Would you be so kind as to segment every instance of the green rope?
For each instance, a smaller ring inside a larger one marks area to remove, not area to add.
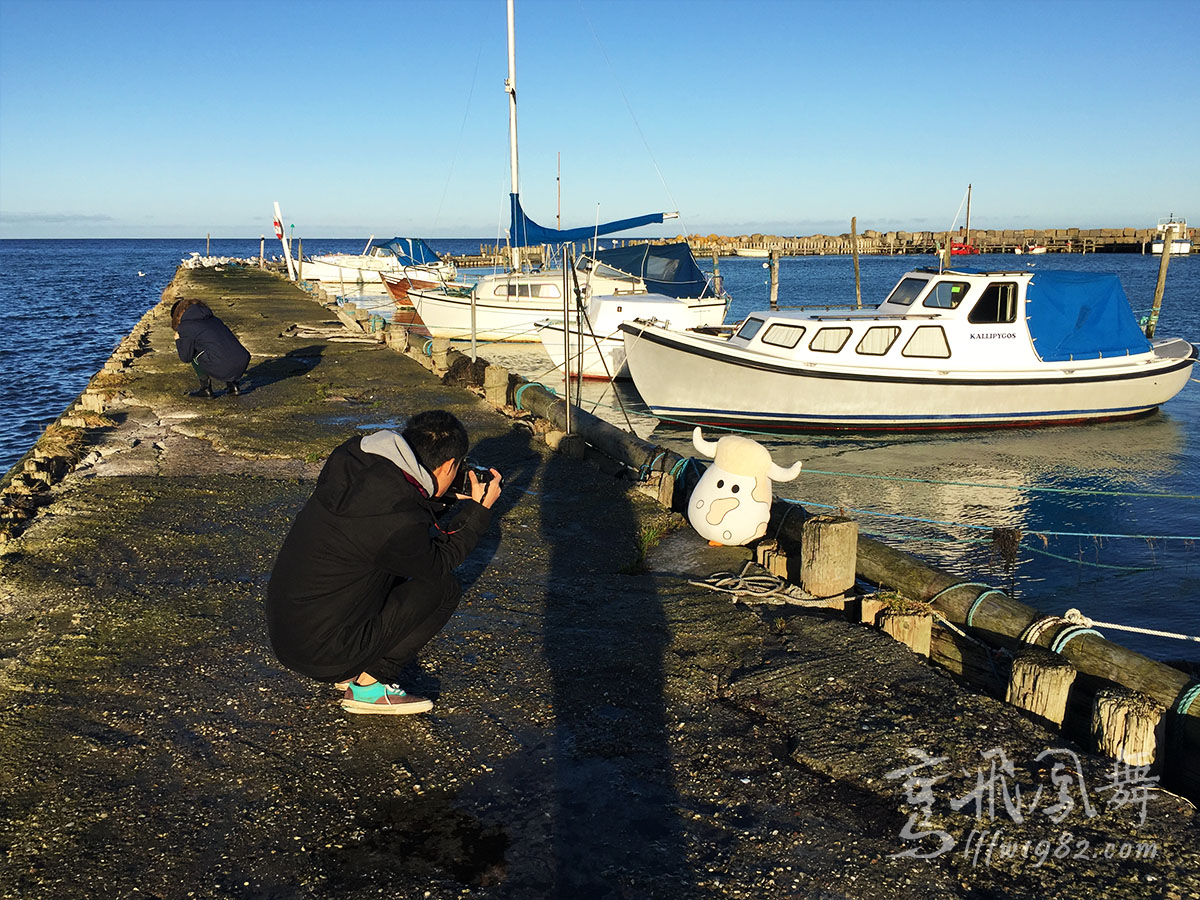
[[[556,391],[552,388],[538,382],[527,382],[518,387],[514,394],[514,404],[517,410],[523,410],[521,403],[521,397],[525,390],[536,385],[544,390],[553,396],[557,396]]]

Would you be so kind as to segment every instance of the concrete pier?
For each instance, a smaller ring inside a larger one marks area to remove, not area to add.
[[[486,371],[433,373],[376,335],[354,331],[299,289],[264,271],[184,269],[83,396],[0,486],[24,506],[0,552],[0,897],[629,898],[1199,897],[1200,843],[1192,804],[1112,771],[1113,763],[1071,746],[1013,708],[967,690],[886,635],[847,623],[839,612],[741,604],[689,581],[742,566],[750,551],[711,548],[592,450],[584,460],[549,449],[536,422],[484,402]],[[432,714],[396,720],[343,714],[334,691],[281,668],[267,647],[261,605],[273,556],[328,452],[354,432],[401,426],[410,412],[446,407],[467,423],[475,458],[501,469],[507,482],[490,533],[459,573],[466,589],[459,611],[423,654],[404,686],[435,698]],[[177,294],[202,297],[254,355],[242,396],[190,399],[191,371],[175,357],[167,310]]]

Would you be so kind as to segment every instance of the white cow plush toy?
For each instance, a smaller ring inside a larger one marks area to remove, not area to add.
[[[803,465],[799,460],[786,470],[774,463],[768,450],[756,441],[735,435],[725,435],[715,442],[704,439],[700,428],[696,427],[693,433],[693,443],[698,452],[714,460],[697,484],[689,500],[688,517],[693,528],[712,545],[743,545],[764,535],[769,520],[772,497],[771,481],[790,481],[798,475]]]

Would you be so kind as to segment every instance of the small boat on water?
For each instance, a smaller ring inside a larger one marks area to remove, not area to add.
[[[452,281],[458,276],[454,264],[444,262],[421,238],[394,237],[387,240],[370,241],[362,254],[326,254],[308,257],[298,261],[298,274],[302,279],[336,285],[363,287],[380,285],[382,273],[398,276],[409,275],[435,284],[443,280]]]
[[[1057,271],[1031,272],[917,269],[907,273],[876,308],[832,313],[792,309],[754,312],[727,338],[627,322],[622,324],[627,364],[640,396],[656,416],[694,423],[736,427],[750,425],[787,431],[948,429],[1063,424],[1131,417],[1151,412],[1185,387],[1198,350],[1181,337],[1149,341],[1140,329],[1117,276]]]
[[[716,293],[709,277],[700,269],[687,241],[667,244],[643,244],[595,252],[581,259],[579,267],[591,274],[632,276],[641,280],[648,292],[640,295],[613,296],[595,295],[585,307],[587,316],[571,316],[566,342],[561,307],[554,317],[538,322],[541,340],[555,367],[563,366],[565,358],[570,357],[570,376],[580,375],[585,378],[628,378],[623,339],[618,327],[623,320],[654,321],[660,325],[678,330],[717,326],[723,322],[729,303],[729,295]]]
[[[1033,244],[1026,244],[1025,246],[1014,248],[1013,253],[1017,255],[1027,254],[1032,255],[1041,255],[1047,253],[1047,247],[1043,245]]]
[[[1185,220],[1175,220],[1172,215],[1166,219],[1160,220],[1156,229],[1157,235],[1151,243],[1151,252],[1155,255],[1162,255],[1165,241],[1170,240],[1170,246],[1169,255],[1174,256],[1184,256],[1190,254],[1192,250],[1192,240]]]

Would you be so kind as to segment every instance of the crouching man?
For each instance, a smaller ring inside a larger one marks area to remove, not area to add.
[[[274,652],[285,666],[318,680],[336,683],[344,691],[341,706],[349,712],[393,715],[428,712],[432,701],[409,694],[396,685],[402,669],[445,624],[457,606],[462,589],[452,573],[473,549],[490,521],[491,508],[501,493],[500,474],[493,469],[483,482],[472,469],[465,480],[458,478],[469,448],[466,430],[454,415],[437,409],[412,416],[402,434],[385,430],[347,441],[331,453],[319,477],[313,494],[299,513],[282,546],[269,581],[266,604],[268,631]],[[467,501],[450,528],[442,530],[436,519],[458,497]]]

